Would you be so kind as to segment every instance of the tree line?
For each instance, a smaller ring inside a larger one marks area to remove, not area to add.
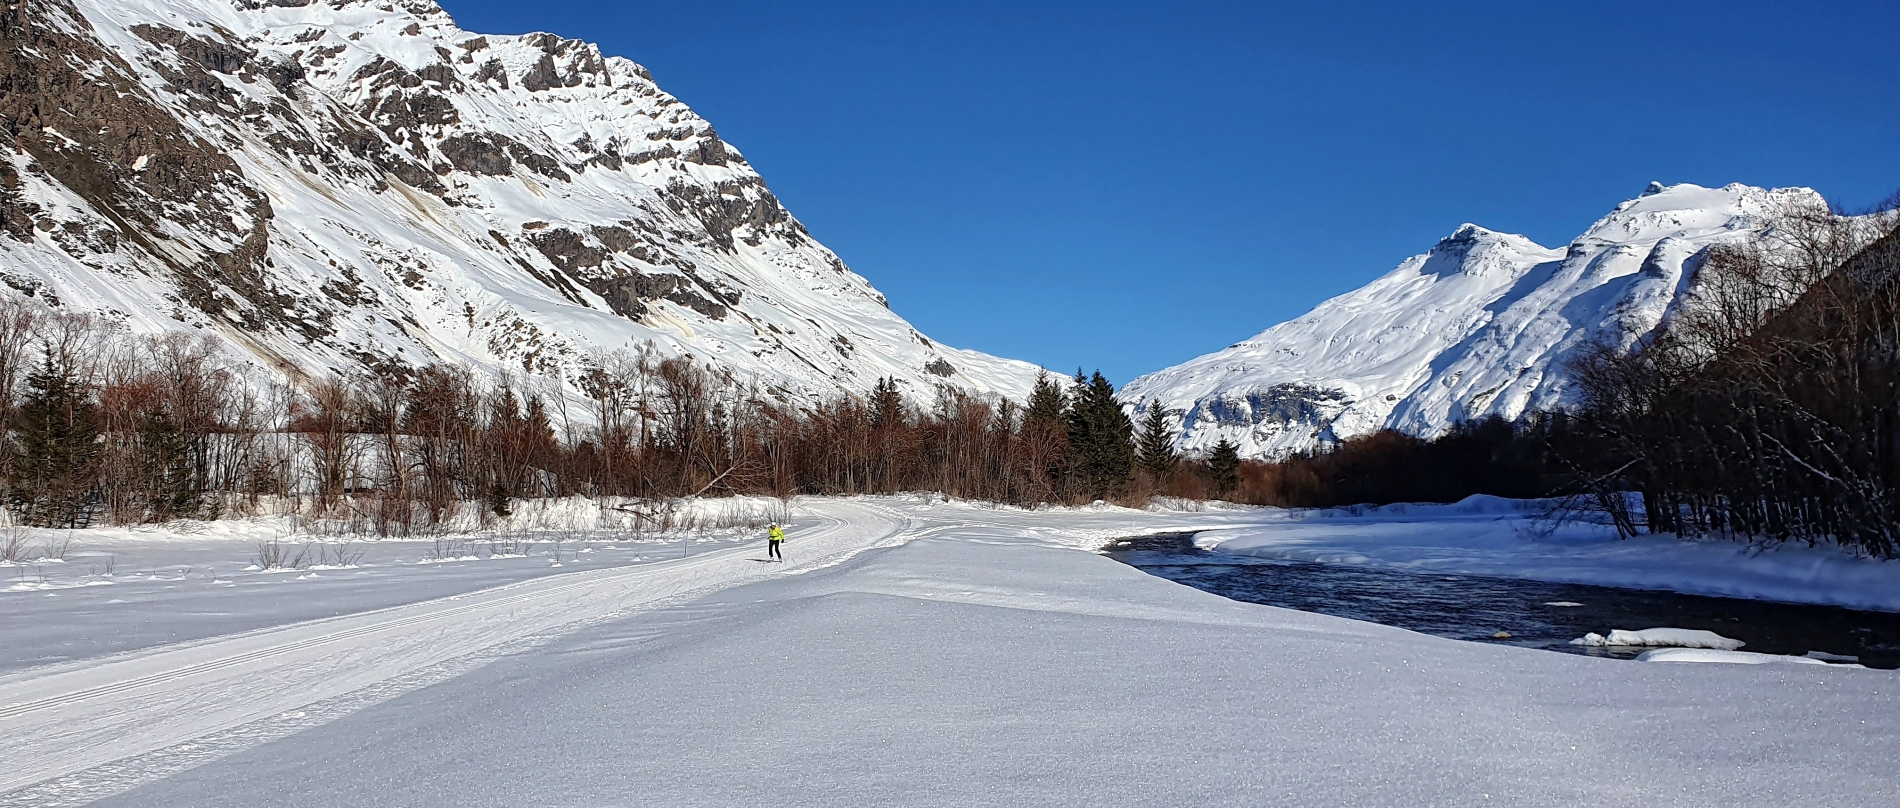
[[[1296,454],[1275,462],[1227,460],[1233,471],[1211,475],[1229,490],[1228,498],[1238,502],[1281,507],[1326,507],[1403,502],[1447,503],[1478,494],[1515,498],[1541,498],[1562,490],[1566,480],[1552,450],[1553,419],[1541,415],[1514,423],[1495,416],[1458,425],[1430,440],[1389,429],[1339,442],[1318,451]],[[1207,464],[1214,467],[1227,450],[1218,446]]]
[[[652,346],[598,355],[575,380],[479,375],[451,365],[391,366],[291,385],[262,382],[211,340],[178,333],[136,337],[95,318],[12,301],[0,302],[0,475],[10,509],[29,524],[62,527],[208,517],[271,497],[304,499],[316,514],[351,511],[390,536],[442,525],[461,502],[480,502],[488,513],[504,516],[522,498],[578,495],[656,498],[701,495],[871,494],[923,490],[1020,505],[1144,499],[1175,480],[1174,434],[1152,424],[1138,447],[1133,425],[1102,374],[1064,379],[1043,375],[1023,403],[942,387],[925,407],[913,403],[890,378],[859,394],[841,394],[817,403],[787,403],[724,370],[684,357],[663,357]]]
[[[1406,501],[1448,502],[1479,493],[1510,497],[1556,497],[1604,516],[1621,531],[1815,542],[1830,539],[1879,557],[1900,554],[1900,218],[1892,212],[1848,218],[1826,210],[1778,210],[1763,238],[1707,251],[1675,313],[1633,346],[1600,345],[1571,368],[1580,395],[1568,410],[1463,424],[1431,440],[1385,431],[1273,462],[1244,461],[1226,439],[1203,458],[1179,456],[1170,413],[1154,401],[1130,413],[1102,374],[1039,378],[1022,403],[943,387],[921,406],[892,380],[816,402],[788,401],[724,370],[648,347],[594,356],[577,378],[484,377],[454,366],[390,366],[287,384],[261,382],[211,340],[180,334],[136,337],[97,319],[16,300],[0,301],[0,479],[11,512],[31,524],[57,526],[210,518],[269,497],[298,499],[319,515],[349,510],[388,535],[428,530],[468,501],[503,516],[522,498],[558,496],[661,498],[695,495],[874,494],[924,490],[1005,503],[1145,502],[1154,495],[1299,507]]]

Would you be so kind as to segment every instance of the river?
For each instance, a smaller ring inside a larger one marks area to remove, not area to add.
[[[1632,657],[1644,649],[1585,647],[1569,643],[1589,632],[1658,627],[1701,629],[1746,642],[1744,650],[1770,654],[1815,655],[1837,662],[1857,661],[1870,667],[1900,668],[1900,613],[1896,613],[1496,577],[1424,573],[1394,568],[1262,559],[1211,552],[1194,547],[1192,534],[1165,534],[1120,540],[1104,550],[1108,556],[1164,578],[1233,599],[1375,622],[1442,637],[1600,656]]]

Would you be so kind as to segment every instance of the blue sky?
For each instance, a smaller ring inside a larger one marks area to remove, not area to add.
[[[695,108],[750,159],[793,213],[933,339],[1064,369],[1100,367],[1116,383],[1231,344],[1380,275],[1467,221],[1560,245],[1651,181],[1812,187],[1849,208],[1874,205],[1900,188],[1900,72],[1892,69],[1900,3],[1550,3],[878,2],[653,3],[621,0],[441,0],[464,28],[491,34],[544,30],[593,41],[647,66],[661,86]]]

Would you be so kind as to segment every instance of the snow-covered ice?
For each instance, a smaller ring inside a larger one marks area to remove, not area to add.
[[[1592,632],[1572,641],[1573,645],[1592,647],[1632,647],[1710,649],[1726,651],[1735,651],[1745,646],[1744,642],[1704,630],[1663,627],[1639,630],[1616,629],[1605,635]]]
[[[1671,662],[1749,664],[1773,664],[1777,663],[1817,665],[1828,665],[1828,661],[1807,657],[1766,654],[1709,648],[1684,647],[1680,648],[1661,648],[1644,652],[1636,657],[1637,662]]]
[[[1447,640],[1373,624],[1231,601],[1149,575],[1089,551],[1109,538],[1159,531],[1297,528],[1284,512],[1261,509],[1143,512],[1105,506],[1035,511],[889,498],[795,501],[786,565],[765,564],[756,540],[668,560],[567,570],[455,596],[0,675],[0,805],[281,805],[1109,805],[1154,804],[1358,805],[1628,805],[1885,804],[1900,795],[1900,776],[1886,762],[1900,729],[1894,674],[1827,665],[1654,665]],[[207,607],[239,589],[203,588],[193,598]],[[401,574],[418,581],[445,568],[410,563]]]

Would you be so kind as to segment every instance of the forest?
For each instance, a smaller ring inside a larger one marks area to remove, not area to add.
[[[217,517],[290,500],[318,515],[348,511],[385,536],[437,529],[461,502],[502,517],[525,498],[566,496],[660,498],[700,495],[866,494],[919,491],[1012,504],[1115,502],[1139,506],[1155,495],[1293,507],[1408,501],[1450,502],[1475,494],[1552,499],[1566,512],[1604,519],[1625,535],[1648,532],[1775,541],[1831,542],[1881,558],[1900,554],[1900,238],[1891,206],[1883,212],[1779,211],[1763,238],[1706,252],[1676,313],[1632,345],[1600,345],[1575,367],[1576,405],[1562,411],[1468,422],[1430,439],[1383,431],[1271,462],[1243,461],[1225,440],[1206,457],[1182,458],[1174,449],[1179,413],[1126,406],[1103,375],[1042,376],[1025,402],[977,397],[945,386],[923,407],[888,379],[863,392],[811,402],[777,394],[688,357],[663,357],[652,346],[592,356],[577,381],[529,377],[485,378],[447,365],[383,367],[348,376],[265,383],[211,340],[180,334],[135,337],[108,321],[16,300],[0,301],[0,474],[9,508],[28,524],[63,527]]]

